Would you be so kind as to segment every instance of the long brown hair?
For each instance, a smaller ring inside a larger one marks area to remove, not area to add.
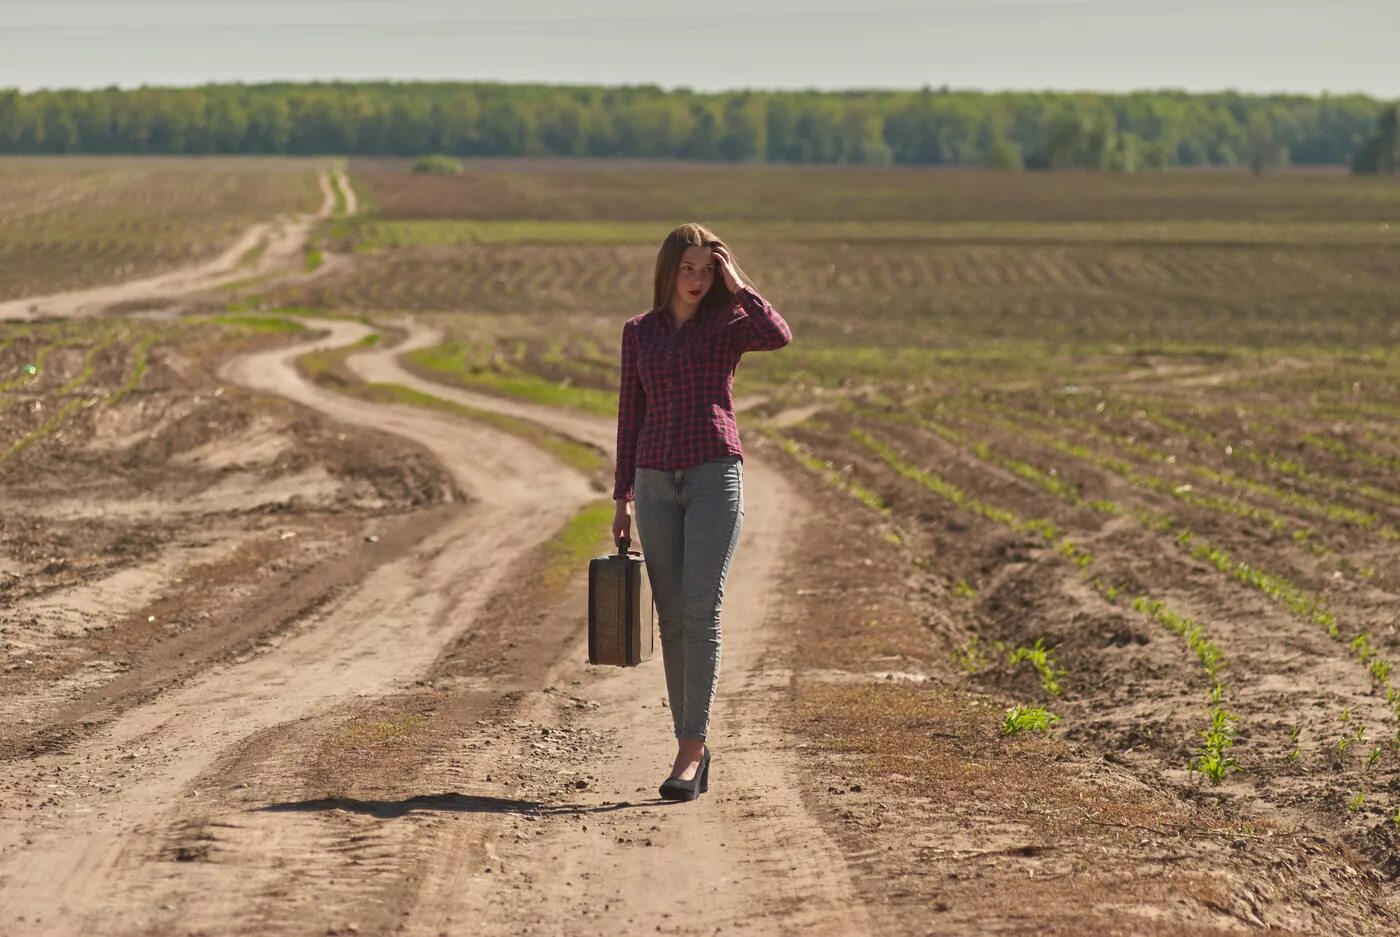
[[[698,223],[686,223],[675,228],[664,240],[658,252],[655,269],[653,311],[666,308],[674,294],[682,258],[686,249],[693,246],[709,247],[720,246],[729,250],[728,245],[706,227]],[[726,286],[722,274],[717,267],[712,286],[697,306],[697,314],[714,308],[731,306],[736,299]],[[742,282],[751,285],[749,278],[734,260],[734,266]],[[733,252],[729,251],[732,261]]]

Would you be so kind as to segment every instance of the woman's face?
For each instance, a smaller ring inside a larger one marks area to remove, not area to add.
[[[684,251],[676,281],[675,299],[678,305],[685,308],[697,305],[710,289],[715,277],[715,258],[711,248],[703,246],[690,246]]]

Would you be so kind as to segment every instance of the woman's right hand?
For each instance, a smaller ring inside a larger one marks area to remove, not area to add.
[[[624,499],[617,499],[615,513],[612,525],[612,533],[614,545],[624,537],[630,539],[632,518],[629,508],[630,502]]]

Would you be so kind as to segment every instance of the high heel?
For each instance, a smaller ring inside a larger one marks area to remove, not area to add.
[[[676,778],[669,778],[660,785],[659,792],[663,799],[682,801],[692,801],[708,789],[708,768],[710,757],[710,752],[706,746],[701,761],[694,776],[689,781]]]

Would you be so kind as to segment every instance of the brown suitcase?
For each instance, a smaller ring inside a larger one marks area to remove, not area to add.
[[[642,553],[630,549],[630,538],[623,537],[618,540],[618,553],[596,557],[589,562],[588,660],[590,664],[625,666],[635,666],[651,658],[655,651],[655,608]]]

